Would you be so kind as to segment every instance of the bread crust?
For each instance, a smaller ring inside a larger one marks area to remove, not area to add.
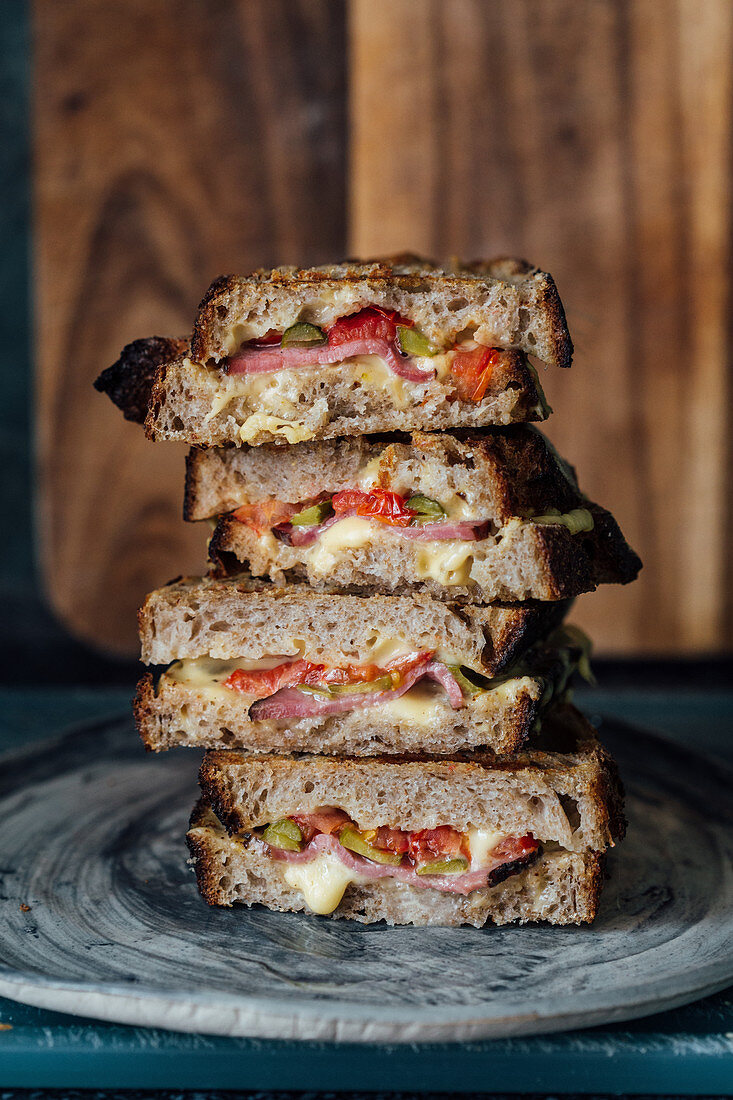
[[[338,318],[370,305],[392,308],[410,317],[432,339],[454,340],[465,329],[476,328],[478,341],[497,347],[516,348],[559,367],[570,367],[573,349],[563,308],[553,277],[523,260],[505,257],[492,260],[442,266],[426,258],[405,254],[397,256],[305,269],[283,267],[269,271],[259,270],[245,276],[221,276],[209,287],[200,304],[191,341],[193,357],[200,361],[219,360],[231,353],[227,338],[233,326],[255,324],[262,334],[269,328],[280,330],[303,318],[327,326]]]
[[[604,857],[598,852],[553,852],[544,854],[535,863],[491,887],[477,890],[465,897],[394,883],[388,879],[349,885],[331,918],[350,918],[365,924],[383,920],[390,924],[441,925],[447,926],[522,923],[542,920],[556,925],[591,923],[597,914],[603,882]],[[225,906],[262,904],[275,911],[301,912],[308,909],[300,892],[285,884],[279,865],[254,847],[230,838],[202,799],[193,811],[187,839],[199,891],[208,905]]]
[[[147,414],[153,384],[161,366],[185,354],[188,347],[188,339],[155,336],[136,340],[125,346],[116,362],[102,372],[94,383],[95,389],[106,394],[121,411],[126,419],[143,425]]]

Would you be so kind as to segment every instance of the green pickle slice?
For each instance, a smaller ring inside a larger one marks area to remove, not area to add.
[[[401,854],[377,848],[368,843],[354,826],[345,825],[339,833],[338,839],[342,846],[375,862],[382,864],[399,865],[403,859]]]
[[[447,664],[447,667],[454,677],[465,694],[472,696],[479,694],[490,689],[476,680],[475,680],[467,673],[463,671],[462,666],[453,664]]]
[[[438,859],[426,862],[416,868],[416,874],[421,876],[426,875],[459,873],[467,870],[469,866],[468,860],[463,857],[456,857],[448,859]]]
[[[309,526],[319,524],[329,517],[332,512],[331,500],[327,500],[313,505],[307,508],[291,517],[290,523],[295,526]]]
[[[290,851],[300,851],[303,838],[301,830],[295,822],[290,819],[286,818],[270,824],[266,827],[261,838],[268,844],[274,847]]]
[[[322,345],[327,342],[326,334],[317,326],[304,322],[298,322],[286,329],[282,336],[281,347],[305,347]]]
[[[430,342],[426,336],[417,328],[397,325],[397,337],[400,349],[406,355],[417,357],[431,357],[439,353],[441,349]]]
[[[406,507],[418,513],[415,519],[427,519],[432,520],[445,518],[447,514],[439,502],[425,496],[417,492],[406,501]]]
[[[394,685],[393,677],[389,674],[387,674],[374,680],[342,685],[329,685],[330,694],[345,694],[371,692],[388,691],[393,689]]]

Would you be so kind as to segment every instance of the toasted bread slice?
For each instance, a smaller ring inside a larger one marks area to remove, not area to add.
[[[572,350],[562,307],[552,277],[521,261],[509,259],[446,269],[412,256],[387,260],[302,270],[283,268],[244,277],[228,276],[215,280],[201,303],[189,347],[178,341],[135,341],[97,382],[130,418],[140,420],[142,399],[147,402],[146,433],[153,439],[171,439],[202,446],[300,442],[377,432],[511,424],[545,419],[549,412],[529,354],[559,366],[570,366]],[[344,352],[344,360],[301,361],[268,373],[232,373],[230,360],[246,343],[303,322],[325,328],[368,307],[397,312],[414,324],[434,347],[399,360],[365,350]],[[451,370],[457,344],[464,348],[491,348],[496,351],[479,387],[464,387]],[[152,386],[149,373],[153,363],[159,366]],[[410,359],[415,369],[402,368]]]
[[[341,317],[373,305],[410,318],[431,341],[452,342],[469,329],[479,343],[493,347],[520,350],[555,366],[570,367],[573,350],[561,301],[552,277],[522,260],[511,258],[442,266],[418,256],[403,255],[366,262],[353,261],[337,265],[303,269],[285,267],[244,276],[224,276],[214,281],[200,304],[191,342],[192,355],[197,361],[220,360],[233,354],[243,341],[261,337],[270,330],[283,331],[300,320],[327,328]]]
[[[259,659],[266,655],[294,656],[335,666],[344,663],[369,664],[387,639],[407,649],[449,652],[455,661],[485,675],[496,675],[519,657],[523,651],[563,620],[570,603],[477,606],[459,607],[424,596],[361,596],[318,593],[299,583],[280,588],[242,576],[225,578],[181,578],[149,594],[139,614],[142,659],[145,664],[163,665],[175,660],[208,657],[220,660]]]
[[[591,923],[597,914],[603,879],[603,856],[595,852],[546,851],[535,863],[494,886],[477,889],[465,896],[399,883],[389,879],[349,883],[338,906],[329,915],[334,918],[350,918],[365,924],[382,920],[391,925],[406,924],[444,926],[520,923],[543,921],[557,925]],[[285,881],[281,867],[253,844],[230,837],[212,811],[201,801],[192,816],[187,838],[201,896],[211,906],[262,905],[274,911],[299,912],[309,909],[302,892]]]
[[[443,756],[377,757],[368,759],[314,755],[250,755],[232,751],[209,752],[202,762],[199,779],[203,797],[230,833],[240,834],[287,817],[314,813],[322,807],[336,807],[346,812],[361,831],[383,826],[412,832],[448,824],[463,834],[473,827],[487,827],[509,836],[531,835],[540,842],[557,844],[569,852],[602,851],[624,836],[623,793],[615,763],[599,742],[594,729],[572,705],[560,705],[548,713],[537,746],[515,754],[499,756],[487,750]]]
[[[535,426],[520,425],[504,429],[382,435],[302,443],[286,448],[271,444],[258,447],[191,449],[187,458],[184,515],[190,522],[211,518],[245,505],[271,500],[297,504],[321,495],[370,485],[408,497],[417,493],[445,504],[450,516],[458,504],[461,518],[489,521],[497,529],[514,518],[545,514],[553,510],[563,514],[585,506],[586,500],[578,486],[575,472]]]

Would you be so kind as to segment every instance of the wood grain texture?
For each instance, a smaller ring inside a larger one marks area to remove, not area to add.
[[[134,609],[146,589],[202,562],[204,534],[179,523],[182,457],[174,447],[150,447],[89,384],[133,336],[187,331],[198,299],[212,277],[227,270],[406,249],[466,257],[518,252],[554,273],[565,301],[577,352],[573,370],[542,375],[555,411],[547,433],[577,466],[587,494],[612,509],[646,564],[640,580],[627,589],[605,588],[579,602],[579,617],[605,653],[703,653],[733,646],[733,575],[727,567],[732,528],[730,323],[733,6],[726,0],[350,0],[216,0],[139,0],[109,5],[100,0],[36,0],[36,96],[37,342],[42,565],[52,605],[74,632],[113,651],[134,651]]]
[[[110,4],[102,0],[35,0],[35,177],[39,475],[41,560],[46,587],[54,609],[76,635],[114,652],[135,652],[135,610],[150,587],[204,564],[206,530],[181,523],[183,451],[175,447],[152,447],[90,384],[128,340],[153,333],[176,334],[190,331],[195,307],[211,279],[224,272],[283,262],[322,262],[345,252],[344,11],[338,0],[222,0],[209,5],[193,0],[137,0]]]
[[[731,75],[733,71],[733,6],[726,1],[510,0],[390,1],[351,0],[351,252],[373,254],[417,245],[432,254],[474,256],[516,252],[554,272],[577,348],[573,371],[542,375],[555,412],[547,432],[578,468],[587,493],[613,510],[646,566],[641,579],[627,589],[605,588],[579,602],[578,619],[591,631],[601,652],[692,653],[731,647],[732,572],[726,567],[731,529],[730,437],[730,253]]]

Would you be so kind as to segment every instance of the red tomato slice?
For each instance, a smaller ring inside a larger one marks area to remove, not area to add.
[[[373,842],[376,847],[394,852],[403,853],[408,851],[410,834],[402,830],[382,826],[377,829],[376,837]]]
[[[421,651],[414,654],[392,660],[381,666],[375,664],[361,665],[350,664],[342,667],[327,669],[323,675],[321,682],[329,684],[343,684],[366,683],[374,681],[389,672],[397,672],[402,679],[412,668],[422,663],[433,654],[429,651]]]
[[[282,339],[282,333],[274,329],[270,329],[264,334],[249,342],[248,346],[256,347],[280,344]]]
[[[271,669],[251,670],[236,669],[224,682],[224,686],[242,693],[255,696],[259,699],[268,697],[284,687],[305,683],[313,685],[323,682],[325,666],[304,660],[299,660],[291,663],[284,663]]]
[[[422,862],[440,856],[452,857],[466,854],[465,838],[461,833],[449,826],[441,826],[434,829],[416,831],[410,834],[408,849],[409,855],[413,862]]]
[[[302,815],[293,815],[292,819],[299,827],[307,843],[318,833],[332,834],[338,830],[344,825],[350,822],[350,817],[344,811],[334,807],[324,807],[313,813]]]
[[[412,327],[413,323],[401,317],[396,311],[382,309],[378,307],[369,307],[356,313],[338,320],[328,331],[328,342],[330,346],[338,346],[357,339],[366,340],[380,339],[392,343],[396,338],[396,324]]]
[[[232,512],[233,518],[253,529],[256,533],[261,535],[278,524],[287,521],[300,510],[301,506],[288,504],[277,500],[266,500],[256,503],[243,505]]]
[[[491,853],[492,858],[501,858],[505,861],[514,861],[522,858],[532,853],[539,847],[539,843],[530,833],[520,838],[514,837],[505,838]]]
[[[500,362],[500,352],[496,349],[477,347],[476,349],[464,351],[456,351],[453,356],[450,369],[453,376],[457,396],[465,401],[480,402],[483,398],[490,382],[494,366]]]
[[[408,526],[415,515],[415,511],[406,507],[403,498],[398,494],[378,488],[365,492],[358,490],[345,490],[334,495],[332,499],[332,506],[336,514],[353,511],[359,516],[373,518],[393,526]]]

